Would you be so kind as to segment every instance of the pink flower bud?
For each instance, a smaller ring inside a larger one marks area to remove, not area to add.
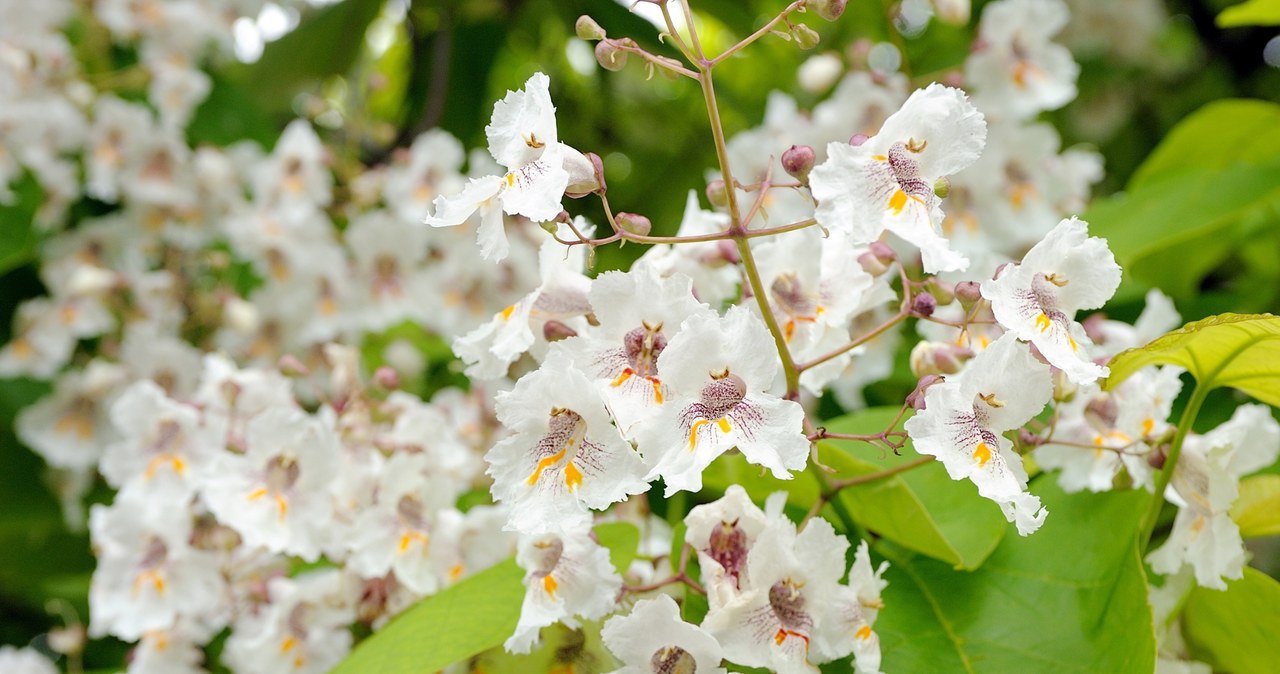
[[[915,295],[912,299],[912,310],[916,315],[927,317],[932,315],[936,309],[938,303],[935,297],[929,292],[924,292]]]
[[[647,236],[652,230],[652,223],[648,218],[642,215],[626,212],[619,212],[615,217],[616,224],[623,230],[630,233],[642,236]]]
[[[706,194],[710,203],[715,206],[723,208],[728,206],[728,200],[725,183],[722,179],[716,179],[707,184]]]
[[[552,320],[543,325],[543,337],[549,342],[559,341],[570,337],[577,336],[577,332],[567,325],[559,321]]]
[[[847,6],[849,0],[811,0],[806,4],[806,8],[812,10],[822,18],[828,21],[835,21],[841,17]]]
[[[954,295],[961,303],[966,310],[982,298],[979,283],[971,281],[963,281],[958,283],[954,287]]]
[[[813,148],[807,145],[793,145],[782,154],[781,161],[784,170],[790,175],[802,183],[807,183],[809,174],[814,165],[816,156]]]
[[[400,376],[396,370],[387,366],[381,366],[375,372],[373,378],[373,383],[382,389],[390,391],[398,389],[401,383]]]

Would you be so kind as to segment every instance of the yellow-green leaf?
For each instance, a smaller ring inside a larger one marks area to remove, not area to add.
[[[1227,8],[1218,15],[1216,21],[1219,26],[1225,28],[1256,25],[1261,26],[1280,25],[1280,0],[1247,0],[1247,1]]]
[[[1231,508],[1230,515],[1240,528],[1241,535],[1245,538],[1252,538],[1280,534],[1280,475],[1267,474],[1251,477],[1241,481],[1239,489],[1239,496]]]
[[[1182,627],[1192,658],[1210,664],[1215,671],[1236,674],[1269,674],[1276,670],[1276,650],[1280,640],[1280,583],[1256,569],[1246,566],[1242,579],[1228,582],[1226,591],[1197,588],[1191,592],[1183,612]]]
[[[1188,370],[1204,390],[1225,386],[1235,388],[1273,406],[1280,406],[1280,318],[1269,314],[1240,315],[1227,313],[1190,323],[1153,341],[1148,345],[1122,352],[1109,362],[1111,374],[1103,385],[1108,391],[1147,365],[1177,365]]]

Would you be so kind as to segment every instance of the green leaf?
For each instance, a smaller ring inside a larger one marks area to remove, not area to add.
[[[1113,389],[1135,372],[1149,365],[1173,364],[1188,370],[1204,390],[1225,386],[1236,388],[1269,405],[1280,406],[1280,318],[1268,314],[1254,315],[1222,314],[1188,324],[1155,340],[1147,345],[1122,352],[1109,362],[1111,376],[1102,383],[1105,390]]]
[[[609,550],[611,561],[620,574],[625,574],[631,563],[636,557],[640,536],[639,530],[635,525],[628,522],[608,522],[594,526],[593,531],[599,544]]]
[[[1280,25],[1280,0],[1248,0],[1240,4],[1229,7],[1221,12],[1217,17],[1216,22],[1218,26],[1225,28],[1245,26],[1265,26]]]
[[[984,565],[976,571],[956,571],[937,561],[911,553],[895,545],[882,543],[876,547],[890,560],[884,603],[875,627],[880,636],[885,672],[1149,672],[1154,669],[1155,643],[1152,614],[1147,602],[1147,585],[1134,534],[1146,495],[1138,491],[1067,495],[1050,479],[1039,479],[1031,485],[1050,512],[1043,528],[1028,537],[1006,536]]]
[[[365,31],[384,6],[386,0],[346,0],[318,9],[304,19],[296,29],[266,45],[259,60],[246,68],[245,86],[266,109],[289,109],[292,94],[309,84],[329,76],[347,72],[363,51]]]
[[[466,579],[410,608],[361,644],[334,670],[334,674],[362,674],[368,672],[387,674],[434,672],[456,662],[462,661],[503,643],[515,630],[524,594],[523,571],[513,560],[508,560]]]
[[[858,524],[908,549],[929,555],[957,568],[977,568],[995,548],[1009,526],[995,504],[979,497],[972,483],[951,480],[942,465],[933,462],[881,480],[848,487],[839,496]],[[777,480],[736,455],[719,458],[703,475],[707,488],[721,492],[731,484],[741,484],[758,499],[778,489],[789,492],[788,505],[806,511],[818,500],[819,486],[810,471],[799,473],[790,481]],[[819,460],[836,471],[831,479],[847,479],[893,468],[920,458],[908,441],[900,457],[861,442],[827,440],[819,443]],[[880,407],[832,420],[826,427],[832,432],[865,434],[883,431],[898,413],[898,407]]]
[[[1238,524],[1242,538],[1253,538],[1280,534],[1280,475],[1267,474],[1255,476],[1242,480],[1239,487],[1239,496],[1232,506],[1230,512],[1231,518]]]
[[[1280,642],[1280,583],[1254,568],[1246,567],[1242,579],[1228,582],[1226,591],[1197,588],[1191,592],[1182,615],[1182,629],[1192,658],[1208,663],[1214,670],[1239,674],[1267,674],[1276,670],[1276,647]]]
[[[1202,280],[1234,250],[1252,242],[1243,223],[1248,217],[1274,209],[1280,202],[1280,162],[1273,160],[1264,164],[1223,167],[1197,167],[1163,175],[1158,181],[1148,180],[1135,189],[1095,202],[1082,218],[1089,222],[1092,234],[1106,238],[1118,262],[1125,271],[1125,279],[1118,298],[1138,298],[1146,287],[1159,287],[1178,301],[1187,302],[1196,298]]]
[[[10,186],[12,193],[12,203],[0,205],[0,275],[34,259],[37,247],[38,237],[33,225],[34,216],[43,199],[43,194],[39,184],[30,174],[25,174]]]
[[[963,569],[976,569],[994,550],[1010,526],[995,504],[979,496],[972,482],[952,480],[940,463],[934,462],[904,472],[890,478],[843,489],[841,498],[857,522],[878,534],[908,549],[923,553]],[[840,457],[840,479],[879,472],[920,459],[909,441],[899,456],[878,450],[863,443],[847,441],[823,441],[831,445],[832,455]],[[884,430],[899,411],[894,407],[873,409],[833,420],[826,426],[830,432],[868,434]]]
[[[1135,190],[1181,171],[1192,169],[1224,170],[1238,164],[1263,164],[1280,155],[1280,105],[1266,101],[1246,99],[1227,99],[1206,104],[1174,127],[1147,158],[1129,181],[1128,189]],[[1273,3],[1280,8],[1280,0]]]

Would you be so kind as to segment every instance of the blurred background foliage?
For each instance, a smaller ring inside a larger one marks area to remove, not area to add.
[[[290,118],[310,118],[332,149],[339,184],[365,167],[388,161],[425,129],[442,126],[470,148],[482,148],[493,102],[538,70],[550,74],[562,141],[603,157],[612,207],[649,216],[658,235],[676,231],[689,189],[701,192],[716,161],[700,93],[692,81],[652,77],[637,62],[616,73],[596,67],[591,45],[574,38],[574,21],[590,14],[612,37],[630,36],[647,49],[676,58],[676,50],[659,42],[654,26],[613,0],[345,0],[285,12],[295,27],[236,62],[209,65],[215,86],[188,129],[191,143],[225,145],[248,139],[269,149]],[[1121,239],[1127,284],[1109,310],[1124,319],[1136,317],[1144,288],[1157,284],[1173,296],[1187,321],[1220,311],[1273,312],[1280,306],[1280,124],[1272,108],[1203,110],[1180,135],[1169,131],[1212,101],[1236,97],[1280,102],[1280,69],[1263,62],[1264,46],[1278,34],[1274,26],[1220,27],[1214,18],[1234,0],[1170,0],[1151,45],[1118,45],[1115,36],[1125,34],[1124,12],[1111,13],[1111,25],[1076,24],[1070,29],[1081,69],[1079,100],[1049,115],[1067,146],[1080,143],[1096,146],[1105,157],[1106,173],[1088,218],[1099,234]],[[0,389],[0,643],[23,644],[61,623],[67,611],[87,620],[87,586],[93,563],[85,534],[66,533],[57,499],[43,483],[41,461],[17,443],[12,432],[14,414],[48,389],[40,384],[6,380]],[[869,45],[891,40],[904,49],[903,69],[917,87],[959,71],[970,47],[983,1],[975,0],[968,27],[933,22],[916,36],[902,37],[888,27],[895,2],[853,2],[840,22],[825,23],[812,14],[799,17],[823,38],[815,52],[833,51],[853,66],[864,62]],[[807,109],[827,94],[800,89],[796,70],[811,54],[782,39],[768,37],[715,71],[724,122],[729,135],[760,125],[769,91],[783,89]],[[0,339],[7,342],[16,304],[43,293],[35,266],[39,242],[30,223],[42,195],[29,177],[14,185],[18,200],[0,209]],[[126,98],[145,99],[145,82],[128,77],[137,56],[112,47],[102,26],[83,22],[68,28],[89,80]],[[763,24],[784,5],[780,0],[694,0],[705,44],[715,54]],[[94,642],[86,654],[86,668],[107,668],[122,661],[125,645]],[[614,246],[597,251],[597,270],[625,267],[641,250]],[[1226,391],[1202,416],[1205,427],[1227,418],[1236,399]],[[881,387],[884,400],[915,383],[906,375]],[[602,222],[598,202],[583,200],[570,209]],[[72,216],[93,214],[100,205],[86,200]],[[1155,168],[1138,169],[1164,140]],[[1069,0],[1073,8],[1126,2]]]

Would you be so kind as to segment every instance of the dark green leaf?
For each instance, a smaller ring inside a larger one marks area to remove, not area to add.
[[[33,225],[33,218],[43,199],[43,194],[38,182],[29,174],[23,174],[22,178],[15,181],[10,187],[12,194],[12,204],[0,204],[0,275],[35,258],[38,237]]]
[[[1040,479],[1031,485],[1050,512],[1043,527],[1029,537],[1007,536],[978,571],[964,572],[888,543],[877,546],[890,561],[889,585],[883,594],[885,605],[874,628],[880,635],[885,672],[969,672],[1021,674],[1027,672],[1151,672],[1155,664],[1155,639],[1144,571],[1138,557],[1134,534],[1146,495],[1140,491],[1067,495],[1052,480]]]
[[[1280,644],[1280,583],[1256,569],[1246,566],[1242,579],[1228,582],[1226,591],[1197,588],[1192,591],[1182,614],[1182,627],[1192,658],[1210,664],[1215,670],[1235,674],[1268,674],[1276,670],[1277,650]]]

